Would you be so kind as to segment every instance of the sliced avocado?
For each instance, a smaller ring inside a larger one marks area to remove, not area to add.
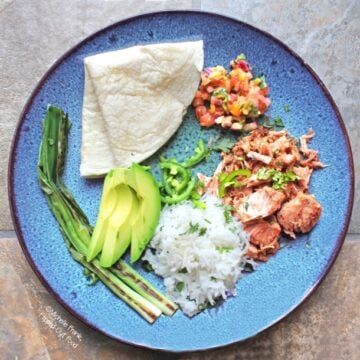
[[[159,221],[161,206],[161,202],[159,189],[152,175],[148,172],[140,165],[134,163],[131,168],[131,170],[127,174],[127,184],[135,190],[139,198],[140,204],[139,214],[132,229],[131,250],[130,256],[131,262],[137,261],[140,257],[143,251],[154,234],[157,225]]]
[[[129,246],[131,241],[132,235],[132,227],[136,221],[139,213],[139,201],[137,197],[135,192],[131,190],[133,197],[131,209],[129,215],[123,223],[119,227],[115,221],[114,227],[108,227],[108,232],[105,238],[104,243],[101,254],[100,261],[100,265],[104,267],[109,267],[113,265],[125,252]]]
[[[111,170],[105,178],[104,187],[97,221],[88,249],[87,260],[90,261],[94,258],[102,251],[100,262],[103,267],[109,267],[121,257],[128,247],[131,241],[131,263],[139,259],[143,251],[154,233],[159,220],[161,207],[160,193],[157,185],[152,175],[148,172],[140,165],[134,163],[130,169],[120,168]]]
[[[127,169],[118,168],[109,172],[105,179],[104,184],[103,192],[96,224],[88,249],[87,260],[90,261],[101,251],[105,239],[111,228],[115,235],[119,227],[127,218],[129,215],[131,210],[133,198],[133,194],[130,188],[125,183]]]

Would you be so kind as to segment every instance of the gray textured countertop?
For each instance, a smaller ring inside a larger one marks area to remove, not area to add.
[[[199,9],[226,14],[249,23],[273,34],[296,51],[310,64],[327,86],[339,107],[349,133],[354,156],[356,173],[360,172],[360,126],[356,116],[360,113],[359,92],[358,80],[360,76],[360,2],[347,0],[337,1],[297,1],[281,0],[273,1],[257,0],[253,1],[179,0],[167,1],[145,0],[78,0],[74,1],[54,0],[48,1],[0,0],[0,101],[0,134],[2,140],[0,144],[0,230],[12,230],[12,225],[8,208],[6,184],[7,160],[12,137],[19,115],[26,101],[37,82],[54,61],[72,46],[91,33],[117,21],[140,13],[168,9]],[[360,233],[360,212],[359,191],[356,192],[354,209],[349,231],[353,233]],[[360,186],[360,180],[357,176],[356,189]]]
[[[141,13],[169,9],[199,9],[229,15],[273,34],[292,48],[315,70],[332,94],[344,119],[350,138],[354,156],[356,176],[360,170],[360,124],[356,117],[360,113],[359,92],[360,66],[360,1],[311,0],[243,1],[215,0],[73,0],[0,0],[0,137],[0,256],[1,263],[0,270],[0,350],[5,359],[73,359],[158,358],[156,355],[119,344],[87,328],[62,309],[48,294],[39,283],[25,261],[16,242],[8,207],[6,181],[8,156],[12,137],[21,110],[37,82],[55,60],[68,49],[93,32],[122,19]],[[221,350],[186,356],[182,358],[237,359],[360,359],[360,318],[357,303],[360,297],[358,272],[360,252],[360,235],[348,236],[341,255],[330,275],[310,300],[284,321],[253,340]],[[59,340],[51,329],[46,326],[40,311],[44,306],[54,309],[77,328],[82,336],[75,351],[71,345]],[[354,208],[349,233],[360,234],[360,181],[357,175]]]

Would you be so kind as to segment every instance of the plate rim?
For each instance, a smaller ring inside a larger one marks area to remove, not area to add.
[[[233,344],[243,343],[250,340],[266,330],[271,328],[285,318],[308,299],[319,286],[328,274],[340,252],[345,239],[351,218],[354,201],[354,185],[355,181],[353,156],[349,137],[340,111],[327,87],[310,65],[305,62],[301,56],[282,41],[270,33],[245,22],[237,18],[215,12],[198,10],[164,10],[153,12],[144,12],[134,16],[127,17],[100,29],[87,36],[66,51],[51,65],[37,82],[21,112],[14,131],[11,143],[8,161],[7,182],[8,198],[11,218],[17,238],[25,257],[31,268],[45,288],[60,305],[73,316],[87,326],[99,332],[109,338],[125,344],[148,350],[154,350],[165,353],[184,354],[223,348]],[[20,131],[26,115],[41,87],[64,60],[83,45],[104,32],[137,19],[166,14],[171,15],[205,15],[233,21],[263,35],[280,46],[304,66],[320,87],[334,111],[344,139],[350,167],[350,195],[344,224],[337,239],[335,248],[326,264],[313,285],[294,306],[290,308],[266,326],[258,330],[254,335],[241,340],[232,341],[222,344],[194,350],[174,350],[133,342],[119,338],[100,328],[94,323],[74,310],[71,306],[62,299],[59,293],[52,288],[47,280],[41,273],[32,258],[23,237],[15,203],[15,196],[12,184],[14,183],[15,155],[20,135]]]

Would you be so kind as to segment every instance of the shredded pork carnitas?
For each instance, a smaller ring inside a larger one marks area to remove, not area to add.
[[[311,230],[319,220],[322,208],[313,195],[308,194],[309,182],[313,170],[325,167],[319,160],[318,152],[308,148],[308,144],[314,135],[313,129],[309,130],[308,134],[300,137],[300,146],[296,146],[298,141],[285,130],[279,131],[273,131],[260,127],[249,135],[240,139],[233,147],[229,153],[222,153],[222,160],[213,176],[209,178],[199,175],[200,180],[205,183],[205,190],[214,194],[222,196],[225,204],[230,205],[234,216],[244,224],[245,229],[250,235],[250,248],[247,255],[254,259],[265,261],[278,250],[281,230],[294,239],[296,233],[305,233]],[[248,175],[241,175],[231,178],[231,174],[240,169],[246,169],[250,171]],[[219,194],[222,179],[223,183],[223,194]],[[230,177],[226,178],[228,173]]]

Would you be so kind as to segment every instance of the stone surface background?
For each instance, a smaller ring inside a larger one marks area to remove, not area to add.
[[[223,349],[179,356],[163,355],[126,346],[109,339],[85,326],[63,309],[42,286],[28,265],[17,243],[9,213],[6,184],[7,164],[12,136],[20,113],[28,97],[40,78],[56,59],[72,46],[95,31],[124,18],[146,12],[169,9],[198,9],[225,14],[239,19],[271,33],[283,41],[297,52],[313,67],[330,91],[339,107],[349,133],[354,156],[356,175],[360,174],[360,125],[356,118],[360,112],[359,94],[360,64],[360,1],[356,0],[231,0],[49,0],[0,0],[0,218],[0,359],[157,359],[161,358],[200,359],[360,359],[360,315],[359,306],[360,292],[359,279],[360,235],[360,178],[356,176],[356,192],[354,209],[349,232],[356,235],[348,235],[340,257],[324,282],[309,300],[282,322],[252,340]],[[65,321],[68,326],[65,335],[57,334],[51,324],[62,328]]]
[[[107,360],[118,359],[127,360],[138,359],[155,360],[168,359],[197,360],[207,359],[212,360],[261,360],[265,359],[298,360],[358,360],[360,355],[360,313],[358,309],[360,294],[359,279],[357,274],[360,266],[360,248],[358,239],[348,240],[334,266],[318,290],[303,304],[283,321],[254,338],[242,343],[229,346],[221,349],[182,355],[173,355],[144,350],[128,346],[110,339],[89,328],[72,316],[58,304],[41,284],[29,267],[17,242],[12,239],[1,239],[0,244],[0,358],[6,360],[14,359],[59,360]]]
[[[360,75],[360,0],[278,0],[274,1],[258,0],[220,0],[77,0],[73,1],[67,0],[0,0],[0,139],[0,230],[13,230],[8,208],[6,179],[8,155],[12,136],[20,113],[28,97],[38,81],[50,66],[68,49],[93,32],[122,19],[141,13],[169,9],[198,9],[225,14],[239,19],[271,33],[283,41],[301,55],[307,63],[311,65],[329,89],[339,107],[350,136],[355,162],[356,174],[360,174],[360,122],[356,120],[360,110],[358,79]],[[360,192],[356,191],[354,210],[349,232],[360,233]],[[360,176],[356,176],[356,189],[360,188]]]

